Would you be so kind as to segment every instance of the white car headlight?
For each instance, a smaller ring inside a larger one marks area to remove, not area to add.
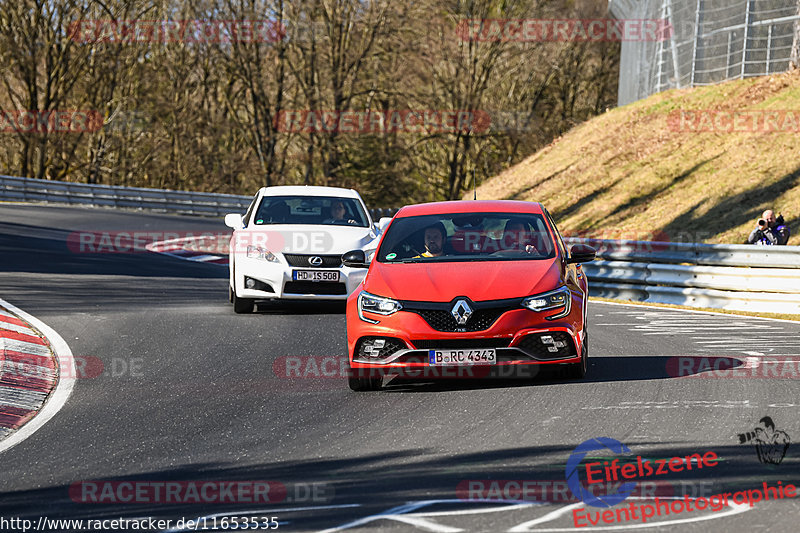
[[[358,312],[360,319],[366,322],[373,323],[378,323],[378,321],[366,318],[362,313],[365,311],[382,315],[390,315],[402,309],[402,305],[398,301],[388,298],[377,296],[364,291],[360,291],[357,302]]]
[[[247,245],[246,256],[249,258],[260,259],[272,262],[278,263],[279,261],[277,257],[270,251],[264,248],[262,248],[257,246]]]
[[[558,289],[526,298],[522,303],[523,306],[533,311],[543,311],[551,309],[564,308],[564,310],[558,314],[546,317],[549,320],[563,317],[569,314],[571,307],[571,294],[569,290],[565,285]]]

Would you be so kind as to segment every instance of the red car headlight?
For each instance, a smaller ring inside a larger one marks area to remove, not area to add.
[[[390,315],[402,309],[402,305],[397,301],[392,299],[371,294],[365,291],[360,291],[357,301],[357,305],[359,318],[363,321],[374,324],[380,321],[367,318],[363,315],[363,311],[383,315]]]
[[[543,293],[526,298],[522,303],[523,306],[533,311],[545,311],[551,309],[564,308],[562,312],[546,317],[549,320],[560,318],[569,314],[571,307],[571,294],[569,290],[565,285],[555,290]]]

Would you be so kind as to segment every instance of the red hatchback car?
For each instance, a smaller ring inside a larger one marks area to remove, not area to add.
[[[406,206],[398,212],[386,229],[364,280],[347,300],[347,335],[351,373],[348,386],[356,391],[380,389],[384,375],[417,376],[444,376],[449,367],[466,367],[480,375],[497,374],[497,370],[526,371],[532,376],[543,365],[561,365],[570,377],[583,378],[587,370],[586,306],[589,286],[579,263],[595,259],[595,249],[578,243],[568,252],[549,212],[539,203],[515,201],[455,201]],[[356,250],[342,256],[345,266],[367,266],[364,251]]]

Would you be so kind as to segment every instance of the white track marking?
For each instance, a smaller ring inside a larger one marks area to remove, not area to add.
[[[601,304],[605,303],[617,307],[605,313],[610,317],[616,317],[602,321],[607,327],[622,328],[637,334],[643,338],[651,336],[667,336],[680,335],[686,337],[694,346],[696,353],[703,354],[714,351],[752,355],[756,352],[773,354],[778,351],[800,351],[800,340],[793,329],[784,325],[791,322],[800,328],[800,322],[723,314],[711,312],[641,306],[608,302],[594,302]],[[618,323],[613,320],[628,319],[628,323]],[[630,306],[621,310],[620,306]]]
[[[0,304],[31,324],[47,338],[53,350],[53,354],[61,369],[58,382],[41,410],[30,420],[18,430],[7,438],[0,442],[0,454],[28,438],[53,417],[66,403],[72,392],[76,376],[74,359],[69,346],[57,332],[38,319],[0,298]]]
[[[429,500],[410,502],[408,504],[392,508],[383,513],[372,515],[332,528],[324,530],[318,533],[333,533],[360,526],[367,523],[379,520],[391,520],[401,522],[436,533],[455,533],[463,531],[463,529],[440,524],[429,519],[430,517],[443,516],[458,516],[474,514],[481,514],[513,510],[542,504],[542,502],[535,502],[511,500],[465,500],[443,499],[441,500]],[[499,507],[450,511],[411,513],[423,507],[439,504],[451,504],[453,503],[485,503],[496,504],[503,503],[510,504]]]
[[[767,317],[760,317],[745,315],[730,314],[708,311],[704,311],[685,309],[665,307],[654,305],[644,305],[633,303],[625,303],[611,302],[592,300],[590,297],[590,302],[597,304],[634,307],[645,310],[650,309],[666,310],[667,311],[689,313],[707,315],[720,316],[732,318],[761,320],[766,321],[772,321],[800,325],[800,322],[791,320],[771,318]]]
[[[509,533],[525,532],[529,531],[529,527],[557,519],[577,508],[583,506],[582,502],[578,502],[566,506],[548,513],[540,517],[518,525],[510,529]]]
[[[46,346],[39,344],[31,343],[14,339],[4,338],[5,349],[8,351],[14,351],[22,353],[43,356],[50,356],[51,354],[50,349]],[[0,304],[2,304],[4,300],[0,299]]]
[[[7,322],[0,321],[0,330],[14,331],[15,332],[24,334],[32,336],[36,336],[34,335],[30,328]]]
[[[47,393],[7,387],[0,395],[0,405],[4,405],[25,410],[34,410],[43,404],[47,396]]]

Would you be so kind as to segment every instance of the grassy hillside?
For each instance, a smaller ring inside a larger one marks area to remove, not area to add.
[[[669,125],[670,116],[683,111],[793,110],[800,118],[800,70],[784,74],[729,82],[710,87],[666,91],[630,105],[615,109],[578,126],[526,160],[482,184],[478,189],[479,199],[517,199],[543,202],[555,217],[563,233],[583,232],[607,234],[613,239],[615,230],[626,236],[644,232],[664,231],[669,239],[716,243],[742,243],[763,210],[769,208],[782,212],[792,228],[791,245],[800,243],[800,127],[793,132],[710,132],[682,131]]]

